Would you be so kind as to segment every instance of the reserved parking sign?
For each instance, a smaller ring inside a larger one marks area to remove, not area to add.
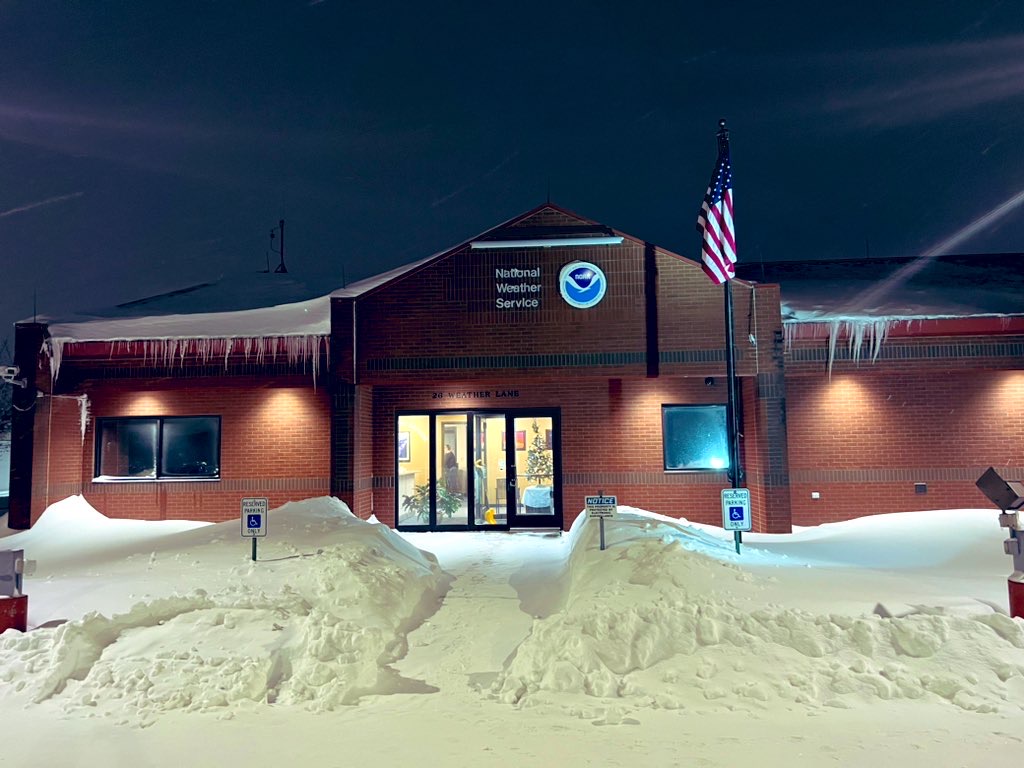
[[[736,489],[722,489],[721,494],[723,529],[733,531],[752,531],[752,521],[750,511],[750,489],[738,488]]]
[[[265,537],[267,533],[268,513],[269,507],[267,498],[250,497],[241,499],[241,537],[252,538]]]

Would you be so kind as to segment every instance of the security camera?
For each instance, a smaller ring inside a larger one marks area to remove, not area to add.
[[[17,378],[21,369],[17,366],[0,366],[0,380],[7,383],[23,388],[27,387],[27,380],[24,378]]]

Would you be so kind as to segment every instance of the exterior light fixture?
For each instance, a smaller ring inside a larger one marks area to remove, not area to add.
[[[581,237],[538,239],[472,241],[470,245],[471,249],[503,249],[526,248],[544,248],[572,246],[614,245],[621,244],[624,238],[620,236],[599,236],[595,237]]]

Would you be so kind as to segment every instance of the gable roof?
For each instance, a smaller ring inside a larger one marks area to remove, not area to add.
[[[201,339],[330,335],[330,298],[357,298],[366,296],[393,282],[410,276],[436,262],[475,243],[483,244],[525,240],[550,240],[553,246],[566,239],[616,238],[642,244],[642,240],[572,212],[547,201],[473,237],[424,258],[337,289],[326,295],[313,291],[290,275],[263,273],[227,277],[125,303],[103,310],[79,313],[63,319],[46,318],[52,338],[68,341],[121,341],[186,338]],[[697,265],[697,263],[659,247],[658,251]]]

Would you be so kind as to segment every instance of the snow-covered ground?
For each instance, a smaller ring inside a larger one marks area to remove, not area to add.
[[[878,516],[779,535],[747,535],[740,557],[725,532],[624,507],[607,528],[608,550],[598,550],[596,521],[579,520],[570,533],[401,533],[355,518],[341,502],[323,498],[274,509],[255,564],[235,522],[216,525],[108,520],[77,496],[52,506],[32,530],[0,537],[0,548],[23,548],[38,568],[26,581],[31,630],[0,635],[0,765],[93,766],[354,765],[423,766],[794,766],[983,766],[1016,764],[1024,748],[1024,623],[1005,616],[1007,559],[995,510],[964,510]]]

